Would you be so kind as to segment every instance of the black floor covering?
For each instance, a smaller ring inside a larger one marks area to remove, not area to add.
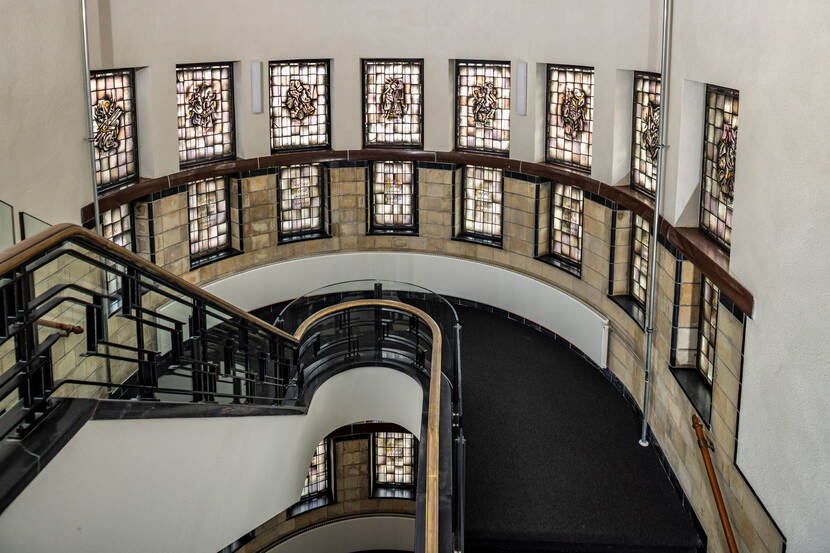
[[[463,327],[464,430],[467,437],[467,481],[466,538],[469,551],[696,551],[698,544],[697,533],[653,450],[637,445],[640,421],[628,403],[598,371],[569,349],[567,345],[526,326],[497,315],[470,308],[458,308]]]

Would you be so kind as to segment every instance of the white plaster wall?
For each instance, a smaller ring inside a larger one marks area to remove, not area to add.
[[[737,463],[787,536],[789,552],[826,552],[830,538],[830,463],[830,426],[826,423],[830,404],[830,346],[826,316],[830,305],[830,257],[826,254],[830,241],[830,165],[828,129],[830,122],[830,32],[830,3],[823,0],[803,0],[798,2],[697,0],[675,2],[671,71],[672,83],[668,136],[667,217],[684,225],[697,226],[701,137],[696,142],[698,160],[690,159],[688,130],[696,121],[686,122],[689,103],[695,103],[693,81],[723,85],[740,91],[740,120],[736,167],[733,241],[729,271],[755,295],[755,316],[747,323],[738,441]]]
[[[175,64],[208,61],[233,61],[237,63],[236,105],[238,153],[244,157],[269,154],[269,110],[253,115],[250,108],[250,61],[266,62],[273,59],[332,58],[333,146],[338,149],[361,148],[360,57],[416,57],[425,59],[425,149],[450,150],[453,145],[453,90],[448,60],[456,58],[511,60],[516,75],[516,61],[528,62],[528,115],[511,114],[511,156],[529,160],[543,159],[542,136],[537,130],[536,117],[544,117],[544,104],[536,99],[536,62],[553,62],[596,66],[596,86],[593,175],[605,180],[610,173],[614,75],[618,67],[656,70],[660,19],[657,0],[628,0],[624,11],[615,0],[594,0],[576,5],[565,1],[436,0],[367,2],[355,0],[321,0],[296,5],[258,0],[175,2],[164,0],[92,0],[92,67],[149,67],[152,74],[152,119],[139,130],[140,145],[153,149],[152,161],[140,160],[147,177],[178,171],[175,93]],[[586,34],[591,35],[591,48],[586,48]]]
[[[394,551],[414,551],[415,517],[370,516],[351,519],[329,524],[301,534],[269,549],[267,553],[311,553],[315,552],[338,553],[351,553],[357,551],[371,551],[375,550]]]
[[[372,278],[417,284],[438,293],[481,302],[524,316],[562,336],[579,348],[601,367],[605,367],[607,359],[608,319],[567,293],[520,273],[474,261],[436,255],[395,252],[360,252],[316,256],[270,264],[220,279],[205,286],[208,291],[246,310],[250,310],[297,297],[325,285],[351,280]]]
[[[39,0],[35,2],[0,0],[0,199],[15,208],[16,237],[20,237],[17,212],[24,211],[51,224],[62,222],[80,222],[79,208],[92,200],[92,185],[87,141],[88,129],[85,94],[80,2],[61,0]]]
[[[386,368],[368,367],[347,370],[325,381],[314,395],[307,415],[99,421],[88,422],[0,516],[0,551],[7,553],[37,553],[54,550],[57,544],[64,553],[84,553],[117,550],[124,553],[217,551],[298,501],[313,450],[322,438],[340,426],[359,421],[380,420],[398,424],[420,436],[423,391],[419,383],[403,373]]]

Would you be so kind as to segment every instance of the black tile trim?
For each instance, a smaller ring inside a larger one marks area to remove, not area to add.
[[[645,309],[641,307],[633,297],[629,295],[610,295],[609,293],[608,298],[613,302],[638,324],[641,330],[645,331]]]
[[[248,170],[239,172],[236,177],[242,179],[264,176],[270,174],[275,174],[276,170],[276,167],[269,167],[271,168]]]
[[[535,260],[555,267],[565,272],[574,277],[581,279],[582,274],[581,267],[581,263],[575,263],[560,257],[552,253],[534,257]]]
[[[599,195],[589,191],[583,189],[583,195],[584,199],[587,199],[604,206],[610,209],[614,210],[618,209],[617,203],[612,200],[603,197]]]
[[[726,294],[721,291],[719,294],[719,298],[720,304],[738,320],[745,327],[745,319],[748,315],[745,314]]]
[[[504,178],[510,178],[523,181],[539,184],[539,183],[548,182],[551,180],[546,178],[527,174],[519,172],[504,170],[503,174]]]
[[[156,192],[152,193],[151,201],[156,201],[161,199],[167,197],[181,193],[187,193],[189,183],[185,183],[177,186],[172,187]],[[202,179],[195,178],[190,182],[195,182]]]
[[[346,160],[342,161],[333,161],[326,164],[331,168],[350,168],[363,167],[365,168],[369,166],[369,161],[353,161]]]
[[[486,238],[473,235],[466,233],[459,233],[452,237],[452,240],[477,244],[495,248],[498,249],[503,249],[502,240],[493,238]]]
[[[426,162],[420,161],[416,163],[419,168],[428,169],[436,169],[454,171],[457,167],[457,165],[449,163],[431,162]]]

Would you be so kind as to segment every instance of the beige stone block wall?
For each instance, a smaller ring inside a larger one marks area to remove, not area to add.
[[[244,253],[183,274],[194,283],[203,283],[256,266],[282,260],[339,251],[410,251],[446,255],[489,263],[531,276],[569,293],[610,318],[609,368],[642,407],[646,332],[608,296],[610,270],[612,222],[616,224],[613,290],[615,294],[628,294],[631,211],[616,211],[587,197],[584,202],[584,219],[582,279],[534,258],[536,183],[505,177],[503,247],[499,248],[452,239],[460,220],[461,169],[419,169],[419,236],[380,236],[367,234],[366,167],[335,167],[330,169],[331,237],[278,245],[276,223],[276,175],[241,179]],[[676,259],[664,246],[658,244],[651,399],[649,423],[709,537],[709,551],[726,552],[726,546],[690,419],[695,410],[670,371]],[[742,324],[722,307],[718,335],[713,401],[712,430],[716,444],[713,456],[720,472],[721,483],[742,544],[755,547],[746,550],[776,553],[782,550],[783,539],[733,463],[742,349]],[[700,275],[689,261],[681,264],[682,289],[678,327],[688,330],[679,357],[688,359],[695,350]],[[176,255],[169,255],[167,268],[178,268]],[[165,247],[177,252],[175,244],[165,241]],[[165,208],[176,212],[175,204]],[[540,184],[540,196],[546,185]]]

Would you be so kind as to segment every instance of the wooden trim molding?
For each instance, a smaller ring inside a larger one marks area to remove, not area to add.
[[[429,397],[426,444],[427,452],[426,470],[425,533],[425,553],[438,553],[439,519],[439,433],[440,413],[442,334],[439,326],[427,313],[413,306],[393,300],[370,299],[345,302],[331,306],[315,313],[302,322],[293,337],[299,342],[306,331],[319,320],[339,312],[358,307],[383,306],[410,313],[422,319],[428,326],[432,334],[432,347],[429,384]]]
[[[355,161],[388,161],[392,160],[486,166],[524,174],[564,184],[576,186],[595,195],[611,201],[649,220],[653,219],[654,203],[651,198],[627,186],[613,186],[594,179],[580,172],[543,163],[529,162],[489,154],[452,151],[445,152],[404,149],[367,148],[358,150],[318,150],[280,153],[257,158],[228,160],[200,166],[157,178],[140,180],[137,184],[105,194],[99,198],[99,207],[102,212],[155,193],[164,191],[198,179],[272,169],[292,164]],[[660,233],[726,294],[742,312],[751,317],[753,313],[754,301],[753,295],[729,273],[729,260],[727,254],[695,227],[675,227],[661,218]],[[81,219],[85,224],[94,218],[93,204],[88,204],[81,209]]]

